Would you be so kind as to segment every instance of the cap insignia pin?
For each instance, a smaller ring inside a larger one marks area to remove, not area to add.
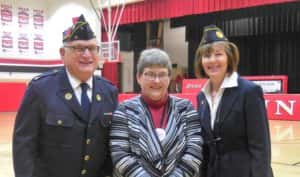
[[[223,38],[224,36],[222,32],[218,31],[216,31],[216,36],[219,38]]]

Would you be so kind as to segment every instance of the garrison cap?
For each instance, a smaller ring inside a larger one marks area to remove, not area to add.
[[[77,18],[74,20],[73,18],[73,25],[67,29],[63,32],[63,42],[68,42],[76,40],[88,40],[92,39],[96,37],[89,24],[85,19],[83,15],[82,15]]]
[[[207,25],[209,26],[205,26],[203,32],[202,38],[200,44],[200,46],[211,43],[221,41],[228,41],[228,40],[220,28],[219,28],[215,25]]]

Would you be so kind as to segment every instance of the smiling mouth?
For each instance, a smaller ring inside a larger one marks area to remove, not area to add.
[[[80,64],[88,65],[94,63],[91,61],[80,61]]]
[[[155,90],[159,90],[163,87],[150,87],[150,88]]]
[[[207,68],[210,70],[215,71],[219,69],[221,67],[217,66],[212,66]]]

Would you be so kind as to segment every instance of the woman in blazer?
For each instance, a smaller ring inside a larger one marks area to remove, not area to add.
[[[272,170],[270,165],[271,157],[269,127],[265,107],[262,89],[258,86],[251,82],[243,79],[237,74],[237,69],[239,61],[239,55],[238,48],[226,38],[221,30],[214,25],[209,25],[204,28],[203,36],[199,46],[196,52],[195,69],[195,74],[199,77],[207,77],[208,81],[197,97],[198,107],[198,111],[201,118],[202,134],[204,139],[203,154],[204,158],[202,167],[204,177],[273,177]]]
[[[114,167],[114,176],[121,177],[199,177],[200,166],[202,159],[202,151],[201,146],[202,144],[200,120],[198,115],[189,101],[172,96],[168,94],[168,87],[170,82],[171,64],[169,57],[166,52],[159,49],[147,49],[142,52],[137,67],[137,80],[141,88],[141,94],[120,104],[114,114],[111,129],[111,144],[110,142],[113,163]]]

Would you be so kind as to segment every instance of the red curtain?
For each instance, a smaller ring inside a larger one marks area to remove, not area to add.
[[[227,10],[237,9],[258,6],[274,4],[283,3],[294,2],[298,0],[146,0],[143,2],[126,5],[124,11],[120,24],[126,24],[157,20],[161,19],[165,19],[179,17],[187,15],[198,14]]]

